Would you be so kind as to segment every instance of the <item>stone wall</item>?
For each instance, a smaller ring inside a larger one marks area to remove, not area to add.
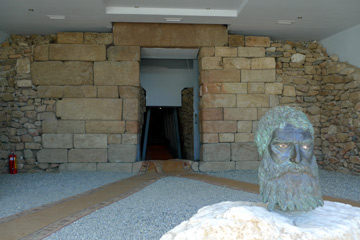
[[[182,105],[179,109],[179,123],[181,144],[182,156],[185,159],[194,159],[194,139],[193,128],[194,130],[193,123],[193,88],[185,88],[182,92]]]
[[[203,25],[139,24],[119,23],[114,25],[114,33],[59,33],[53,36],[13,36],[0,47],[0,114],[1,150],[0,171],[7,172],[7,156],[13,148],[18,156],[19,171],[54,170],[59,168],[67,170],[110,171],[136,171],[140,165],[135,162],[145,107],[143,91],[140,86],[139,75],[140,47],[186,47],[199,48],[200,86],[200,107],[201,155],[200,170],[256,169],[260,162],[253,141],[258,121],[269,108],[279,105],[287,105],[299,107],[307,114],[315,129],[315,153],[321,167],[360,174],[359,141],[359,92],[360,69],[338,61],[337,56],[328,56],[325,49],[317,43],[283,42],[273,42],[267,37],[228,35],[224,26]],[[136,36],[132,33],[145,34],[143,38]]]

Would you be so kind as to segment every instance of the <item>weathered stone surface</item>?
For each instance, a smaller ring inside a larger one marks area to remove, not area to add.
[[[239,47],[238,50],[238,57],[243,57],[247,58],[254,57],[265,57],[265,48],[263,47]]]
[[[55,61],[59,61],[57,60],[64,61],[106,61],[106,49],[105,45],[101,45],[67,44],[50,44],[49,47],[49,59]]]
[[[141,90],[141,88],[140,87],[132,86],[119,86],[119,90],[120,98],[139,98]]]
[[[108,145],[108,158],[110,162],[135,162],[137,153],[137,146],[134,144],[112,144]]]
[[[109,86],[98,86],[98,90],[97,95],[98,98],[119,98],[119,94],[118,89],[117,87]]]
[[[145,23],[113,23],[114,45],[127,46],[156,47],[192,47],[215,46],[225,46],[228,42],[228,35],[226,26],[220,25],[208,25],[178,24]]]
[[[139,120],[139,106],[140,104],[138,99],[123,99],[124,106],[123,107],[123,120]]]
[[[61,148],[72,148],[73,146],[73,135],[71,134],[43,134],[42,137],[42,146],[45,148],[54,148],[52,149]]]
[[[140,47],[136,46],[112,46],[107,49],[107,54],[109,62],[110,61],[140,61]]]
[[[208,239],[252,239],[256,240],[265,239],[279,239],[320,240],[331,239],[344,240],[357,239],[360,235],[360,208],[354,207],[341,203],[325,201],[324,207],[318,208],[312,211],[306,212],[282,212],[278,210],[268,211],[265,204],[261,203],[245,202],[228,202],[219,203],[201,208],[196,214],[187,221],[183,222],[162,236],[161,240],[185,239],[189,240]]]
[[[269,97],[265,95],[257,94],[237,94],[237,107],[269,107]]]
[[[250,47],[270,47],[270,39],[269,37],[253,36],[245,36],[245,46]]]
[[[237,47],[244,46],[245,42],[245,39],[243,35],[229,35],[229,46],[232,47]]]
[[[129,173],[133,172],[133,163],[98,163],[97,166],[97,171],[102,172],[124,172]],[[137,169],[140,170],[140,169],[141,168]]]
[[[247,58],[224,58],[223,61],[224,69],[229,69],[233,68],[238,69],[250,69],[251,67],[251,60]]]
[[[237,125],[236,121],[203,121],[202,124],[202,132],[207,133],[216,133],[214,132],[221,133],[231,133],[236,132],[237,126]]]
[[[235,93],[233,94],[242,93],[247,93],[247,83],[222,83],[221,86],[221,93]]]
[[[253,126],[253,125],[252,121],[238,121],[237,126],[237,132],[242,133],[248,133],[252,132]]]
[[[255,108],[224,108],[224,120],[242,120],[240,121],[249,120],[257,120],[257,109]]]
[[[37,96],[41,98],[63,98],[64,94],[64,86],[38,86]]]
[[[61,172],[74,171],[80,171],[91,172],[95,172],[97,168],[97,163],[66,163],[60,165],[59,169]]]
[[[291,62],[296,63],[303,63],[305,61],[306,57],[304,54],[296,53],[297,54],[293,54],[291,57]]]
[[[62,134],[71,133],[85,133],[85,121],[81,121],[63,120],[55,120],[51,121],[43,121],[42,124],[42,129],[43,133],[64,133]]]
[[[204,162],[202,161],[197,164],[199,164],[199,168],[194,171],[199,170],[202,172],[213,172],[228,171],[235,170],[236,163],[234,162],[225,162],[221,161],[217,162]]]
[[[32,81],[30,80],[17,80],[16,83],[17,87],[21,88],[25,88],[32,87]]]
[[[64,86],[64,98],[96,98],[97,96],[97,88],[94,86],[86,85],[82,85],[84,86]]]
[[[230,147],[230,143],[219,143],[215,144],[202,144],[200,152],[200,159],[204,161],[217,162],[225,161],[230,161],[230,155],[231,151]]]
[[[105,133],[109,134],[124,133],[125,131],[125,122],[123,121],[86,121],[86,133]]]
[[[266,57],[264,58],[255,58],[251,59],[251,69],[275,69],[275,60],[274,58]]]
[[[84,35],[82,32],[61,32],[57,33],[57,39],[56,37],[57,43],[62,44],[81,44],[83,43]]]
[[[200,120],[223,120],[223,109],[221,108],[205,108],[200,111]]]
[[[283,95],[288,97],[292,97],[296,96],[296,91],[294,86],[284,86],[283,93]]]
[[[200,64],[200,68],[203,70],[221,69],[223,69],[222,62],[222,57],[218,57],[218,56],[216,57],[205,57],[201,58]]]
[[[84,43],[87,44],[93,44],[104,45],[108,45],[113,44],[113,34],[111,33],[100,33],[86,32],[84,35]]]
[[[228,57],[236,57],[237,55],[237,48],[233,47],[215,47],[215,56]]]
[[[34,48],[34,60],[37,61],[45,61],[49,60],[49,45],[36,45]]]
[[[17,59],[16,70],[18,74],[23,74],[30,73],[30,59],[28,58],[19,58],[21,59]]]
[[[241,70],[241,82],[275,82],[275,70]]]
[[[235,138],[234,133],[219,133],[219,142],[234,142]]]
[[[251,143],[232,143],[231,146],[231,160],[234,161],[258,161],[258,153],[255,144]]]
[[[240,82],[240,71],[238,70],[229,69],[227,70],[215,70],[205,71],[201,71],[201,82],[203,83],[210,82],[214,82],[218,83],[221,82]]]
[[[122,120],[122,99],[95,99],[91,98],[87,99],[81,98],[66,98],[68,99],[63,99],[57,102],[56,107],[56,115],[64,120]]]
[[[236,95],[234,94],[205,94],[201,99],[201,104],[202,108],[209,108],[228,107],[236,107]]]
[[[35,62],[31,64],[32,80],[35,85],[82,85],[93,84],[93,69],[92,71],[93,64],[89,62],[79,62],[75,61],[71,62],[66,62],[52,61],[50,62]]]
[[[264,94],[265,92],[265,83],[244,83],[248,85],[248,92],[246,93],[253,94]]]
[[[235,142],[238,143],[246,143],[253,142],[254,140],[254,134],[252,133],[235,133]]]
[[[139,62],[122,61],[124,62],[96,62],[94,65],[94,81],[95,85],[102,85],[106,86],[113,85],[117,85],[140,86],[139,73]]]
[[[74,147],[77,148],[107,148],[107,135],[105,134],[75,134],[74,137]]]
[[[64,149],[43,149],[37,152],[37,161],[40,163],[66,163],[68,160],[68,150]]]
[[[281,83],[266,83],[266,87],[265,92],[267,95],[278,95],[283,93],[283,84]]]
[[[107,149],[70,149],[68,155],[68,162],[94,162],[107,162]]]

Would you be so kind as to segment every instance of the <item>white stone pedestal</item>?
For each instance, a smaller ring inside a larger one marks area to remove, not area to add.
[[[284,212],[277,210],[269,212],[264,204],[260,203],[240,202],[224,202],[201,208],[196,214],[187,221],[185,221],[161,237],[161,240],[198,240],[205,239],[218,240],[222,239],[261,240],[279,239],[284,240],[318,240],[323,239],[330,240],[341,240],[345,239],[350,240],[360,239],[360,208],[354,207],[341,203],[325,201],[325,205],[309,212]]]

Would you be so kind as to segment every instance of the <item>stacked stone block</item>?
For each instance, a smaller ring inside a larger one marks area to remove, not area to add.
[[[204,171],[212,169],[226,170],[235,169],[252,169],[258,167],[259,160],[253,140],[258,120],[272,105],[271,98],[282,94],[284,84],[276,83],[275,70],[276,63],[274,57],[265,57],[265,48],[270,46],[270,39],[266,37],[252,37],[230,36],[230,47],[209,47],[201,48],[199,57],[200,65],[200,86],[201,92],[200,113],[202,145],[201,152],[201,158],[204,162],[200,166]]]

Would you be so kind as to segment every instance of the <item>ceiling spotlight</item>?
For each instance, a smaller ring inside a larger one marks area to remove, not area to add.
[[[293,20],[278,20],[277,22],[278,24],[289,25],[293,24],[295,21]]]
[[[31,8],[28,9],[29,12],[33,12],[35,10]]]
[[[47,15],[48,18],[52,20],[64,20],[67,18],[63,15]]]
[[[303,18],[302,16],[300,16],[296,18],[300,19],[304,19]]]
[[[180,22],[184,19],[182,18],[165,18],[165,21],[168,22]]]
[[[134,6],[134,8],[139,8],[139,6]]]
[[[207,10],[211,10],[211,8],[209,7],[207,8],[205,9]]]

